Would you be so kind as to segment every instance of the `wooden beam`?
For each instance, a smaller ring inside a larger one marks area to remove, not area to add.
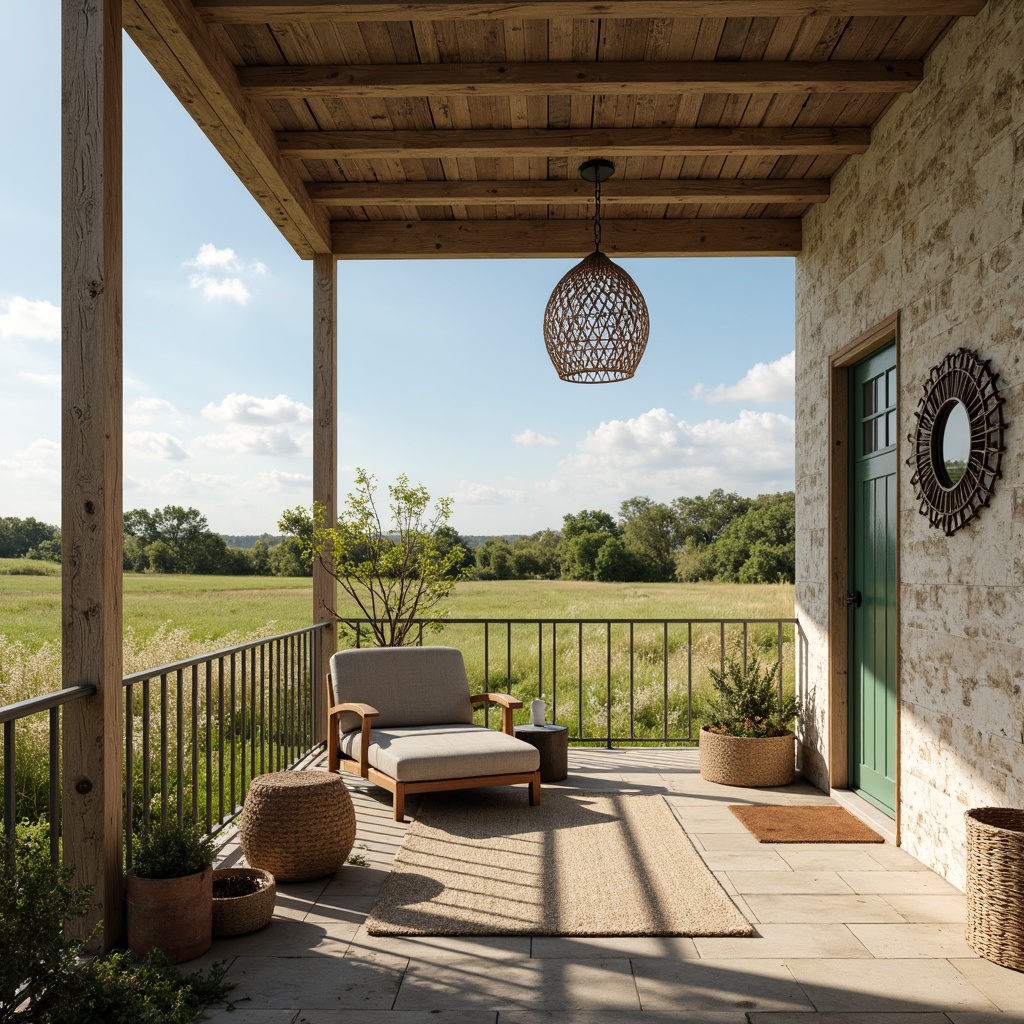
[[[286,67],[239,67],[239,80],[244,90],[253,98],[301,101],[306,98],[335,99],[468,95],[519,96],[568,95],[654,95],[755,93],[760,92],[795,94],[836,93],[899,93],[912,91],[923,79],[922,61],[727,61],[719,62],[573,62],[509,64],[354,65]]]
[[[337,517],[337,450],[338,442],[337,419],[337,261],[333,255],[316,255],[313,260],[313,500],[324,508],[324,523],[333,527]],[[313,740],[320,743],[326,739],[327,715],[326,687],[322,684],[329,670],[330,657],[337,651],[337,626],[334,621],[334,612],[337,607],[337,582],[317,560],[313,566],[313,623],[331,622],[330,628],[317,633],[314,644],[313,697]],[[330,560],[331,552],[326,551],[325,556]]]
[[[433,221],[401,222],[333,221],[332,230],[334,253],[341,258],[372,259],[407,258],[499,258],[552,257],[582,258],[593,248],[593,225],[590,220],[574,221],[507,220],[503,221]],[[801,222],[797,219],[690,219],[644,221],[631,219],[602,221],[602,250],[612,257],[674,256],[795,255],[801,248]]]
[[[405,0],[218,0],[195,0],[195,7],[207,21],[222,23],[282,25],[291,22],[332,21],[336,22],[441,20],[481,18],[496,20],[578,18],[740,18],[759,17],[782,18],[839,17],[943,17],[976,15],[987,0],[873,0],[518,0],[514,2],[479,2],[475,0],[451,0],[447,2],[409,2]]]
[[[477,157],[575,157],[740,155],[744,154],[803,155],[817,154],[844,155],[864,153],[870,141],[870,128],[793,127],[783,128],[745,127],[735,128],[515,129],[483,130],[309,131],[277,132],[281,154],[298,159],[335,159]]]
[[[434,206],[512,204],[576,205],[593,201],[593,185],[582,180],[523,180],[519,181],[412,181],[396,183],[366,182],[309,182],[306,187],[313,203],[331,206]],[[817,203],[827,201],[831,184],[825,179],[688,179],[684,180],[613,180],[602,188],[602,204],[638,204],[673,205],[703,203],[730,204],[775,203]]]
[[[95,684],[96,695],[64,705],[62,727],[62,848],[64,865],[75,866],[75,886],[93,886],[87,915],[67,923],[71,933],[84,938],[100,923],[99,945],[109,950],[121,935],[123,882],[122,775],[123,752],[122,621],[122,235],[121,0],[64,0],[62,7],[62,609],[62,687]]]
[[[124,0],[125,29],[277,227],[302,258],[329,251],[329,223],[323,212],[311,204],[296,170],[280,157],[268,122],[239,86],[235,69],[211,35],[211,30],[200,18],[188,0]]]

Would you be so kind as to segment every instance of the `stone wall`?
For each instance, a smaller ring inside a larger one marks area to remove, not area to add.
[[[812,712],[805,730],[804,769],[819,785],[827,786],[828,554],[828,377],[830,356],[896,312],[900,317],[900,438],[914,432],[914,410],[930,368],[960,346],[977,351],[999,375],[1008,424],[1002,475],[989,509],[949,539],[921,516],[904,462],[910,451],[905,439],[899,445],[901,749],[900,809],[903,844],[910,852],[960,886],[964,884],[964,809],[975,805],[1024,806],[1024,301],[1024,2],[991,0],[978,16],[959,20],[926,61],[925,79],[916,91],[897,100],[875,127],[869,153],[849,160],[833,180],[832,198],[805,216],[803,252],[797,262],[797,604],[807,637],[807,681]]]

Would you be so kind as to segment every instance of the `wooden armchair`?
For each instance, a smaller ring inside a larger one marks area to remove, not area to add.
[[[332,656],[328,680],[328,767],[332,773],[344,769],[392,792],[394,820],[403,820],[406,794],[522,783],[529,784],[531,806],[540,801],[539,752],[513,735],[513,711],[523,706],[521,701],[504,694],[470,694],[462,656],[457,649],[440,647],[376,648],[344,651]],[[473,705],[490,702],[502,708],[502,727],[500,731],[473,725]]]

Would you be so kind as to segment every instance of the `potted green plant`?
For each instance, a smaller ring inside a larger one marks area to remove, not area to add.
[[[212,943],[212,862],[215,850],[214,842],[193,823],[169,820],[155,825],[133,839],[133,865],[127,875],[127,916],[129,949],[136,958],[144,959],[154,947],[160,949],[170,961],[175,963],[192,959],[207,951]]]
[[[709,669],[715,692],[707,704],[705,724],[699,734],[700,770],[703,778],[716,783],[736,786],[761,787],[785,785],[792,782],[795,774],[795,739],[792,726],[800,711],[799,700],[793,695],[780,694],[779,679],[782,665],[777,661],[770,666],[763,663],[759,654],[755,652],[746,659],[731,656],[721,670]]]

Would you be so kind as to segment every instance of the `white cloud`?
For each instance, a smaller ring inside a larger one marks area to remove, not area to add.
[[[180,440],[165,432],[137,431],[133,431],[125,433],[124,440],[126,449],[136,457],[161,459],[177,461],[186,459],[190,456],[183,446]]]
[[[20,378],[32,383],[49,388],[59,388],[61,383],[61,375],[56,373],[52,374],[37,373],[28,371],[24,371],[19,374]]]
[[[58,341],[61,335],[60,309],[46,300],[30,300],[20,296],[15,296],[9,301],[7,312],[0,314],[0,340],[35,340]]]
[[[758,363],[749,370],[741,380],[730,386],[720,385],[706,390],[703,385],[697,385],[693,390],[693,397],[702,398],[710,402],[731,401],[756,402],[760,403],[792,401],[794,396],[795,364],[795,351],[769,363]]]
[[[303,447],[299,440],[292,436],[286,427],[280,426],[269,427],[233,426],[221,434],[204,435],[195,439],[197,444],[213,450],[226,452],[233,455],[244,455],[248,454],[278,456],[288,456],[302,453]]]
[[[168,499],[174,499],[181,504],[188,504],[202,508],[203,492],[215,492],[233,490],[238,487],[238,481],[232,476],[207,473],[197,473],[184,470],[175,470],[157,478],[145,481],[143,485],[149,500],[155,501],[157,496]]]
[[[513,436],[513,441],[517,444],[529,447],[556,447],[558,443],[556,440],[540,434],[534,431],[530,428],[526,428],[522,433]]]
[[[201,412],[205,418],[227,424],[246,425],[260,425],[306,423],[312,421],[312,408],[280,394],[274,398],[261,398],[244,394],[230,393],[218,404],[210,403]]]
[[[461,504],[476,505],[503,505],[513,503],[517,504],[525,502],[527,498],[526,494],[520,490],[496,487],[487,484],[463,481],[454,492],[453,499],[457,506]]]
[[[313,480],[312,476],[307,474],[283,472],[278,470],[272,470],[268,472],[260,474],[254,479],[258,490],[262,492],[270,491],[279,492],[302,491],[307,492],[312,492]]]
[[[18,480],[58,483],[60,478],[60,444],[47,439],[39,438],[30,443],[26,448],[14,452],[5,458],[0,458],[0,469],[10,474]]]
[[[733,421],[709,420],[692,425],[659,407],[632,419],[603,422],[579,443],[577,452],[559,462],[559,470],[579,488],[582,482],[601,488],[606,495],[625,497],[639,492],[663,500],[683,494],[699,494],[717,486],[745,493],[793,487],[794,469],[794,420],[781,414],[744,411]]]
[[[151,396],[138,398],[125,407],[124,416],[126,422],[141,426],[156,423],[168,425],[179,425],[182,421],[182,417],[179,411],[171,402],[161,398]]]
[[[240,264],[233,249],[229,248],[219,249],[212,243],[206,243],[201,246],[195,258],[187,262],[187,265],[202,268],[217,268],[225,270],[235,270],[239,268]]]
[[[236,277],[215,278],[211,276],[194,274],[189,279],[190,287],[194,289],[201,289],[205,299],[210,300],[225,299],[236,302],[240,305],[246,305],[252,300],[252,293],[241,279]]]

